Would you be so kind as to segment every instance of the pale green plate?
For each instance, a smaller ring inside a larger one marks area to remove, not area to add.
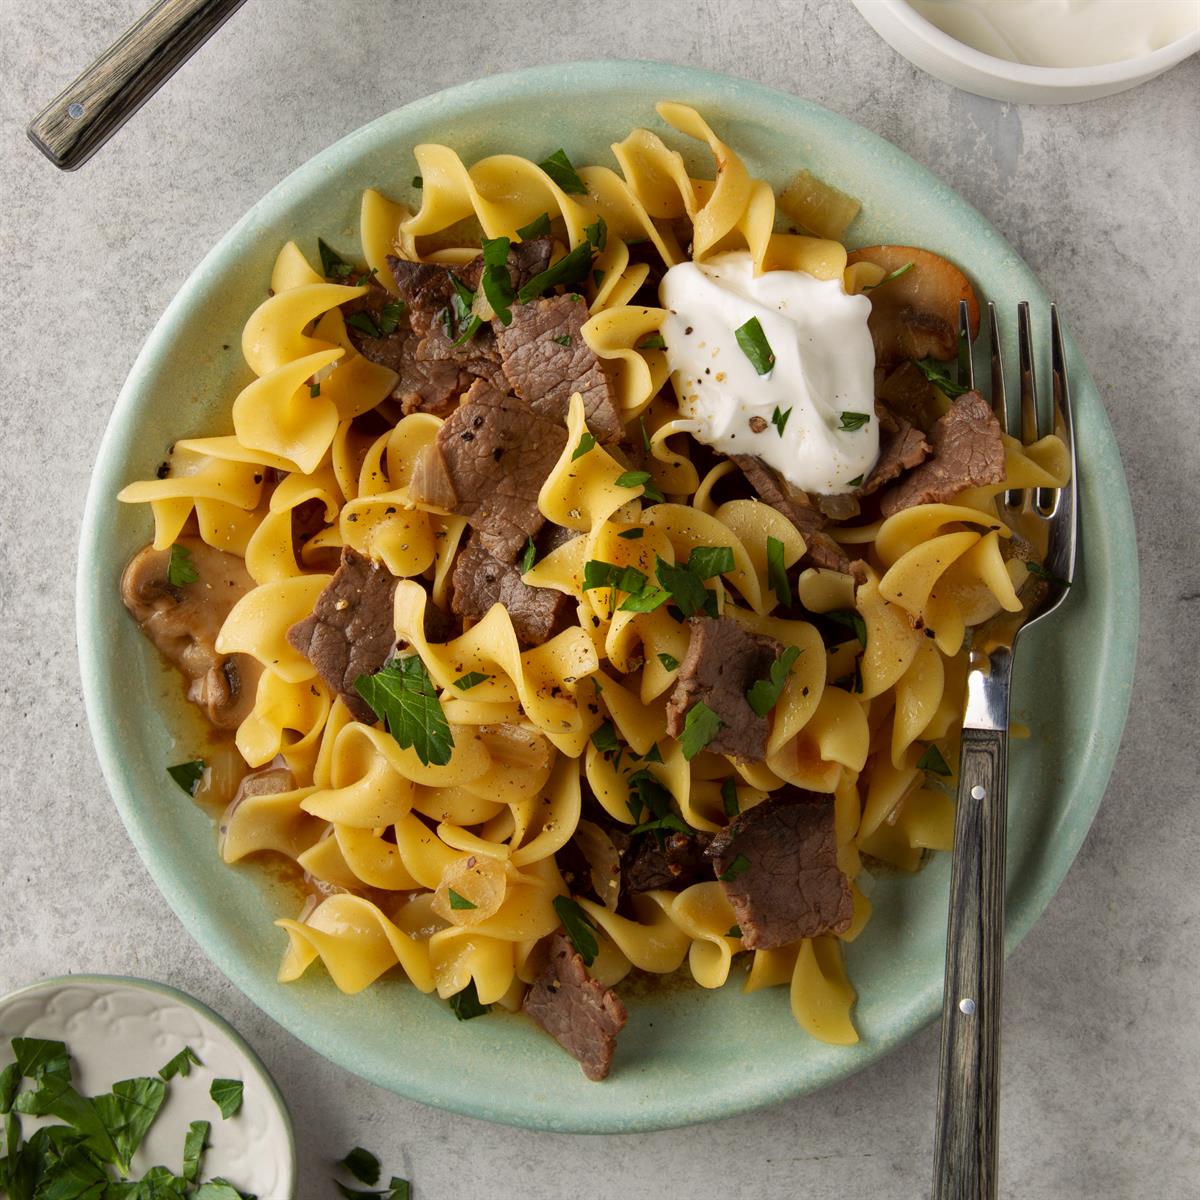
[[[88,500],[80,550],[78,620],[84,690],[100,762],[131,837],[172,908],[221,969],[259,1006],[318,1051],[367,1079],[423,1102],[484,1118],[537,1128],[601,1132],[644,1130],[727,1116],[821,1087],[875,1061],[939,1011],[949,859],[941,854],[919,877],[882,881],[873,894],[874,918],[846,956],[857,989],[861,1045],[848,1049],[816,1043],[795,1026],[781,989],[743,997],[736,982],[717,992],[677,987],[633,999],[610,1080],[593,1085],[548,1037],[520,1019],[499,1014],[460,1025],[445,1005],[391,979],[353,998],[339,994],[317,966],[295,985],[277,985],[274,974],[286,937],[270,923],[297,903],[254,868],[230,869],[218,860],[212,823],[166,776],[165,766],[203,751],[202,732],[118,600],[120,568],[151,533],[148,512],[114,502],[121,485],[153,474],[175,437],[230,431],[229,405],[249,376],[238,351],[242,323],[262,298],[280,244],[293,237],[313,256],[318,234],[347,251],[355,247],[360,194],[366,186],[409,197],[413,144],[431,140],[453,145],[467,162],[499,150],[541,157],[563,145],[575,162],[612,163],[608,146],[638,124],[668,133],[653,111],[655,100],[670,99],[696,105],[757,173],[780,185],[803,166],[862,200],[864,210],[851,231],[851,243],[904,242],[940,251],[964,266],[1014,327],[1017,300],[1030,299],[1038,332],[1048,328],[1045,294],[1031,271],[984,218],[906,155],[868,131],[814,104],[736,80],[683,68],[644,63],[603,62],[538,68],[460,86],[381,118],[312,159],[257,204],[205,258],[164,314],[132,368],[103,442]],[[1010,800],[1008,945],[1022,938],[1060,885],[1103,796],[1127,711],[1138,627],[1135,543],[1127,491],[1110,427],[1084,363],[1069,342],[1084,495],[1081,575],[1063,611],[1031,634],[1018,657],[1015,710],[1033,729],[1033,739],[1013,744]],[[1058,296],[1068,323],[1072,297]]]

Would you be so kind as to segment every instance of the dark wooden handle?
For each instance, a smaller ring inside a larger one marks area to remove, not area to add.
[[[30,123],[27,132],[34,144],[61,170],[74,170],[91,157],[241,5],[245,0],[161,0]]]
[[[995,1200],[997,1178],[997,1142],[1005,877],[1007,741],[1006,731],[966,729],[963,733],[949,911],[934,1170],[933,1200]]]

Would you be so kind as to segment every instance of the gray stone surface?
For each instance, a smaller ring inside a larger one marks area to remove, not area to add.
[[[228,984],[175,921],[137,859],[97,772],[79,694],[72,613],[75,544],[93,452],[126,372],[155,319],[202,254],[251,203],[310,155],[384,110],[478,75],[565,58],[646,56],[712,68],[808,96],[869,126],[939,173],[996,223],[1058,297],[1102,389],[1125,461],[1138,524],[1143,598],[1140,659],[1129,727],[1101,813],[1058,898],[1013,959],[1006,975],[1002,1192],[1029,1200],[1200,1195],[1200,1030],[1197,1023],[1200,827],[1197,739],[1200,575],[1196,562],[1200,427],[1197,290],[1200,58],[1133,92],[1080,106],[1038,109],[1003,105],[954,91],[916,71],[878,40],[846,0],[563,5],[495,0],[253,0],[82,173],[60,176],[24,139],[24,122],[142,9],[144,0],[0,0],[0,246],[3,250],[4,439],[0,454],[0,658],[1,662],[0,992],[46,974],[94,970],[164,978],[225,1013],[263,1054],[290,1099],[303,1152],[303,1200],[331,1195],[323,1166],[355,1143],[370,1146],[415,1180],[418,1200],[578,1197],[870,1198],[919,1196],[927,1186],[937,1047],[934,1029],[839,1087],[752,1116],[678,1132],[605,1138],[528,1134],[443,1114],[379,1091],[316,1056],[259,1013]]]

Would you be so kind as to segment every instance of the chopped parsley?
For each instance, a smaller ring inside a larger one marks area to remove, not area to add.
[[[826,619],[851,629],[864,649],[867,645],[867,633],[865,621],[857,610],[849,609],[829,612],[825,614]]]
[[[563,334],[565,335],[554,336],[551,340],[557,344],[564,347],[568,347],[572,345],[572,337],[568,334]]]
[[[916,366],[930,383],[949,398],[953,399],[967,392],[970,389],[951,380],[944,366],[933,360],[926,359],[915,362]]]
[[[374,1186],[379,1180],[381,1169],[381,1165],[377,1157],[364,1149],[357,1147],[350,1151],[338,1165],[344,1168],[360,1182],[369,1186]]]
[[[453,686],[462,691],[467,691],[481,683],[490,680],[493,676],[479,672],[470,672],[454,680]]]
[[[320,396],[321,392],[321,384],[317,382],[310,385],[310,398],[316,398]]]
[[[575,900],[559,895],[553,901],[553,906],[570,940],[586,966],[590,967],[594,961],[599,949],[593,926],[583,909]]]
[[[758,716],[764,717],[774,708],[785,686],[793,665],[799,656],[801,650],[793,645],[785,648],[770,667],[768,679],[760,679],[751,686],[746,695],[747,702]]]
[[[163,1080],[168,1081],[178,1075],[186,1077],[190,1074],[191,1065],[204,1065],[189,1045],[186,1047],[173,1057],[159,1070],[158,1074]]]
[[[687,711],[683,730],[679,739],[682,751],[686,760],[690,761],[714,739],[724,723],[719,716],[702,701],[698,701]]]
[[[185,1136],[182,1164],[182,1178],[188,1182],[198,1182],[203,1155],[211,1128],[210,1122],[206,1120],[192,1121]]]
[[[524,574],[531,570],[535,563],[536,557],[536,547],[531,536],[529,536],[522,554],[521,563],[521,573]]]
[[[411,180],[411,187],[418,190],[423,189],[423,177],[419,175],[414,175]]]
[[[702,612],[716,617],[716,595],[704,586],[703,579],[696,573],[688,567],[669,563],[660,556],[656,556],[656,574],[660,585],[670,593],[679,609],[687,618]]]
[[[485,239],[481,242],[483,263],[481,285],[484,296],[498,319],[506,326],[512,322],[511,305],[516,297],[507,263],[511,242],[506,236],[494,239]]]
[[[479,999],[475,981],[472,977],[462,990],[449,998],[448,1002],[458,1021],[470,1020],[488,1014],[491,1006],[482,1004]],[[406,1189],[403,1193],[395,1193],[397,1200],[406,1200],[408,1193]],[[399,1181],[393,1177],[392,1183],[393,1189]]]
[[[841,411],[838,431],[856,431],[866,426],[870,419],[870,414],[854,411]]]
[[[454,294],[451,298],[450,304],[443,312],[443,321],[448,336],[454,338],[453,345],[456,347],[470,341],[483,323],[482,319],[472,311],[474,300],[474,293],[452,272],[450,278],[454,288]]]
[[[730,882],[736,879],[750,868],[750,863],[744,855],[738,854],[727,869],[718,875],[718,879],[723,882]]]
[[[191,554],[187,547],[176,543],[170,547],[167,571],[167,579],[170,586],[178,587],[197,582],[199,578],[199,574],[192,561]]]
[[[789,407],[786,411],[782,411],[776,405],[771,417],[771,422],[776,428],[779,436],[783,437],[785,428],[793,409]]]
[[[738,924],[735,924],[730,927],[725,936],[738,939],[741,939],[742,935],[742,930]]]
[[[722,782],[720,791],[724,814],[731,819],[737,816],[739,812],[739,805],[734,777],[728,777]]]
[[[449,907],[453,910],[473,910],[478,908],[476,904],[452,889],[448,889],[448,893]]]
[[[792,595],[784,558],[784,545],[782,541],[772,536],[767,537],[767,563],[769,584],[775,594],[778,604],[791,605]]]
[[[950,777],[952,773],[951,769],[939,748],[933,743],[927,745],[916,765],[918,769],[944,777]]]
[[[725,546],[698,546],[692,550],[687,563],[687,569],[703,581],[721,574],[732,572],[736,568],[732,548]]]
[[[377,339],[382,336],[381,330],[369,313],[360,311],[353,313],[345,318],[346,325],[356,329],[368,336]]]
[[[599,253],[606,248],[608,234],[607,225],[603,217],[598,216],[596,222],[585,227],[585,234],[588,241]]]
[[[769,374],[775,365],[775,356],[768,342],[757,317],[752,317],[735,331],[735,337],[739,346],[759,375]]]
[[[205,760],[198,759],[167,767],[167,772],[180,788],[190,796],[195,796],[203,776],[205,768]]]
[[[875,289],[903,276],[913,269],[916,264],[911,261],[894,270],[885,276],[876,283],[863,285],[861,290],[864,292]]]
[[[631,836],[647,832],[653,832],[660,841],[660,845],[665,843],[661,836],[664,830],[669,830],[689,836],[694,836],[694,831],[683,820],[680,816],[674,813],[668,813],[664,816],[638,825],[629,830]]]
[[[862,485],[864,481],[864,474],[860,474],[847,482],[847,486],[852,487],[857,487]]]
[[[629,566],[623,567],[601,560],[588,560],[584,565],[583,591],[599,588],[611,588],[633,595],[639,595],[644,591],[647,580],[645,575],[636,568]]]
[[[549,214],[545,212],[528,224],[517,229],[517,235],[521,241],[526,241],[540,237],[548,236],[551,231],[551,224]]]
[[[521,287],[516,296],[518,303],[525,304],[558,285],[570,287],[585,279],[591,266],[593,248],[589,242],[584,241]]]
[[[644,815],[648,813],[652,820],[657,821],[664,819],[670,811],[671,794],[655,777],[649,770],[643,768],[629,775],[627,782],[629,791],[627,804],[633,820],[640,823]]]
[[[593,746],[603,754],[620,753],[621,749],[621,744],[617,736],[614,724],[611,720],[605,720],[592,734],[590,740]]]
[[[660,588],[648,587],[639,593],[629,595],[619,606],[619,610],[639,613],[652,612],[672,598],[670,593]]]
[[[536,165],[545,172],[562,191],[571,194],[586,194],[588,189],[576,171],[564,150],[561,148]]]
[[[592,279],[594,286],[598,289],[601,287],[605,274],[602,270],[592,270]]]
[[[323,275],[327,278],[334,279],[344,279],[356,273],[354,266],[335,251],[322,239],[318,238],[318,248]]]
[[[641,540],[644,536],[644,529],[638,525],[620,532],[617,536],[622,539],[627,540]]]
[[[615,481],[616,486],[630,488],[642,487],[644,498],[653,502],[663,502],[665,498],[663,494],[651,481],[651,473],[643,470],[630,470],[621,474]]]
[[[242,1105],[244,1085],[242,1081],[223,1078],[213,1079],[210,1089],[210,1096],[220,1111],[223,1119],[229,1119],[237,1114]]]
[[[666,345],[665,340],[659,332],[644,338],[641,342],[637,343],[636,348],[640,350],[666,350]]]
[[[394,333],[407,308],[406,302],[399,300],[394,300],[384,305],[379,313],[378,322],[381,333],[386,336]]]
[[[678,669],[680,665],[679,660],[673,656],[667,653],[659,653],[657,656],[664,669],[670,672]]]
[[[651,439],[646,427],[644,415],[639,417],[639,424],[643,446],[646,453],[651,453]]]
[[[581,436],[578,444],[571,456],[571,461],[575,461],[595,447],[596,443],[594,436],[589,432],[585,430]]]
[[[355,689],[380,720],[384,721],[389,732],[401,748],[413,748],[423,765],[447,765],[450,761],[454,745],[453,737],[426,667],[418,654],[394,659],[374,674],[359,676],[355,681]]]

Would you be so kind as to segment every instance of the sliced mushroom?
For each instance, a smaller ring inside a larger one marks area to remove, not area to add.
[[[912,269],[871,289],[872,314],[869,320],[878,366],[889,366],[905,359],[918,360],[933,357],[947,362],[956,354],[959,300],[967,300],[972,340],[977,335],[980,318],[979,303],[970,282],[956,265],[929,250],[908,246],[880,245],[857,250],[848,255],[848,264],[865,261],[878,265],[888,275],[912,263]]]
[[[173,585],[168,576],[171,552],[147,546],[130,561],[122,577],[121,592],[123,601],[147,637],[187,679],[187,698],[200,707],[213,725],[223,729],[235,729],[252,709],[261,668],[254,659],[244,655],[220,655],[215,648],[216,638],[233,605],[254,586],[241,558],[214,549],[196,537],[183,537],[177,544],[188,550],[190,564],[199,577],[193,583]]]

